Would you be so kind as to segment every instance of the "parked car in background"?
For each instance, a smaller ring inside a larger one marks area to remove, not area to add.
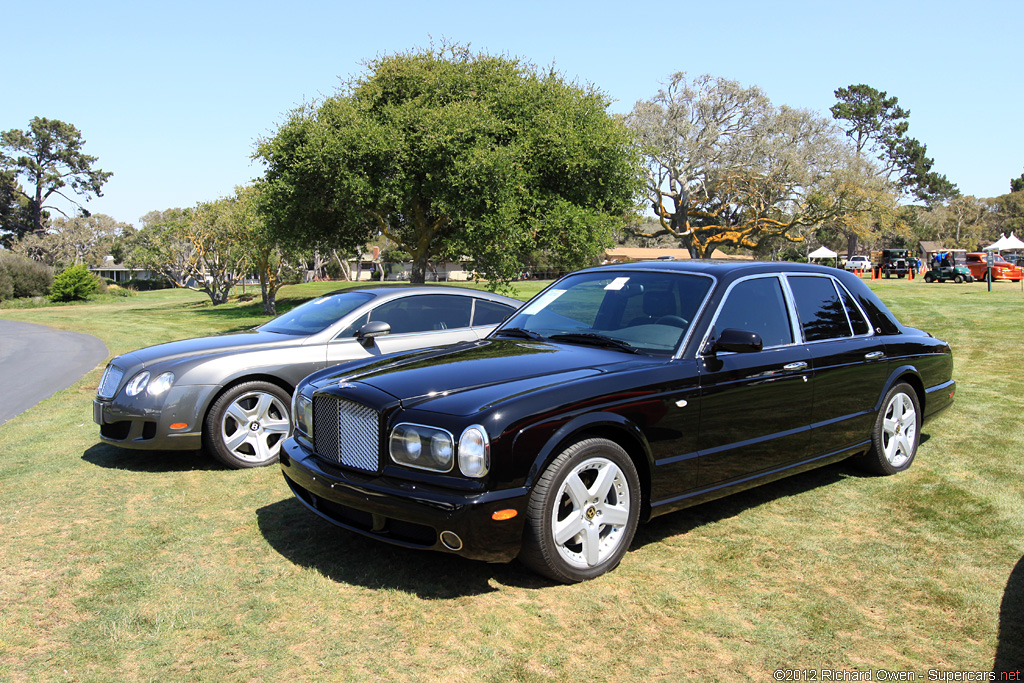
[[[850,257],[845,264],[845,269],[849,271],[871,271],[871,262],[869,257],[865,255],[856,255]]]
[[[1003,259],[1000,255],[996,254],[992,269],[992,279],[1007,279],[1018,283],[1022,277],[1022,267],[1013,265]],[[978,280],[985,280],[987,276],[987,254],[980,252],[966,254],[966,264],[974,278]]]
[[[916,456],[923,422],[952,404],[955,391],[950,346],[925,332],[901,325],[857,275],[833,268],[790,263],[654,261],[586,269],[562,278],[539,294],[484,340],[373,360],[357,361],[310,375],[293,394],[293,434],[281,447],[281,468],[294,495],[313,512],[341,527],[397,545],[448,552],[486,561],[520,561],[561,583],[591,579],[616,567],[627,550],[640,521],[852,456],[873,473],[892,474],[908,469]]]
[[[263,466],[276,462],[281,443],[290,431],[290,397],[295,384],[310,373],[347,360],[374,358],[390,353],[482,338],[520,306],[521,301],[480,291],[450,287],[381,287],[347,289],[318,297],[250,331],[172,342],[138,350],[111,359],[103,374],[92,411],[103,442],[131,449],[202,449],[231,468]]]

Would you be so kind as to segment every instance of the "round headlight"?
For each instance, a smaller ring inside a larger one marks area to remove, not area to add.
[[[145,389],[150,378],[150,373],[147,371],[143,371],[135,376],[126,386],[125,390],[128,396],[133,397],[137,396]]]
[[[146,390],[149,395],[154,396],[159,396],[167,392],[173,384],[175,378],[172,372],[166,372],[159,375],[154,379],[148,383]]]
[[[411,427],[405,427],[399,436],[399,444],[408,459],[415,462],[420,456],[422,451],[422,445],[420,435],[417,430]]]
[[[451,466],[453,451],[453,444],[450,437],[446,434],[442,433],[435,433],[431,439],[431,452],[433,457],[440,467],[446,469]]]
[[[489,440],[485,428],[479,425],[472,425],[465,430],[459,440],[459,450],[458,454],[460,471],[467,477],[480,478],[486,475],[489,470]]]

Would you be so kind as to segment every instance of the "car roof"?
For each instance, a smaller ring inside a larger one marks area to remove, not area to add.
[[[472,296],[519,307],[523,302],[509,297],[481,290],[467,288],[456,285],[417,285],[397,284],[395,285],[359,285],[331,291],[319,296],[329,296],[353,292],[365,293],[381,298],[395,298],[401,296],[432,294],[451,294]]]
[[[797,272],[835,274],[842,272],[834,267],[791,262],[747,261],[719,259],[701,260],[693,260],[661,261],[646,261],[612,264],[586,269],[586,272],[611,271],[657,271],[704,274],[725,279],[731,279],[760,273]]]

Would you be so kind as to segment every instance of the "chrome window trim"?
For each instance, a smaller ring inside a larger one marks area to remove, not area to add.
[[[789,320],[792,340],[790,343],[763,347],[763,350],[783,348],[802,345],[802,333],[799,333],[799,322],[796,318],[796,309],[792,295],[785,278],[785,273],[775,272],[768,273],[756,273],[739,278],[730,283],[722,297],[717,309],[706,330],[697,354],[705,357],[709,355],[706,351],[708,342],[723,309],[735,287],[744,282],[757,279],[766,279],[773,278],[777,280],[782,291],[784,303]],[[722,354],[732,354],[723,350]]]

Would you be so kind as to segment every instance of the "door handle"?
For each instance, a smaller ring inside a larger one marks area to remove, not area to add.
[[[881,351],[875,351],[865,355],[865,360],[871,361],[872,360],[877,360],[881,359],[885,357],[885,353]]]
[[[790,372],[801,371],[806,370],[808,366],[808,362],[804,362],[796,362],[785,365],[783,369]]]

